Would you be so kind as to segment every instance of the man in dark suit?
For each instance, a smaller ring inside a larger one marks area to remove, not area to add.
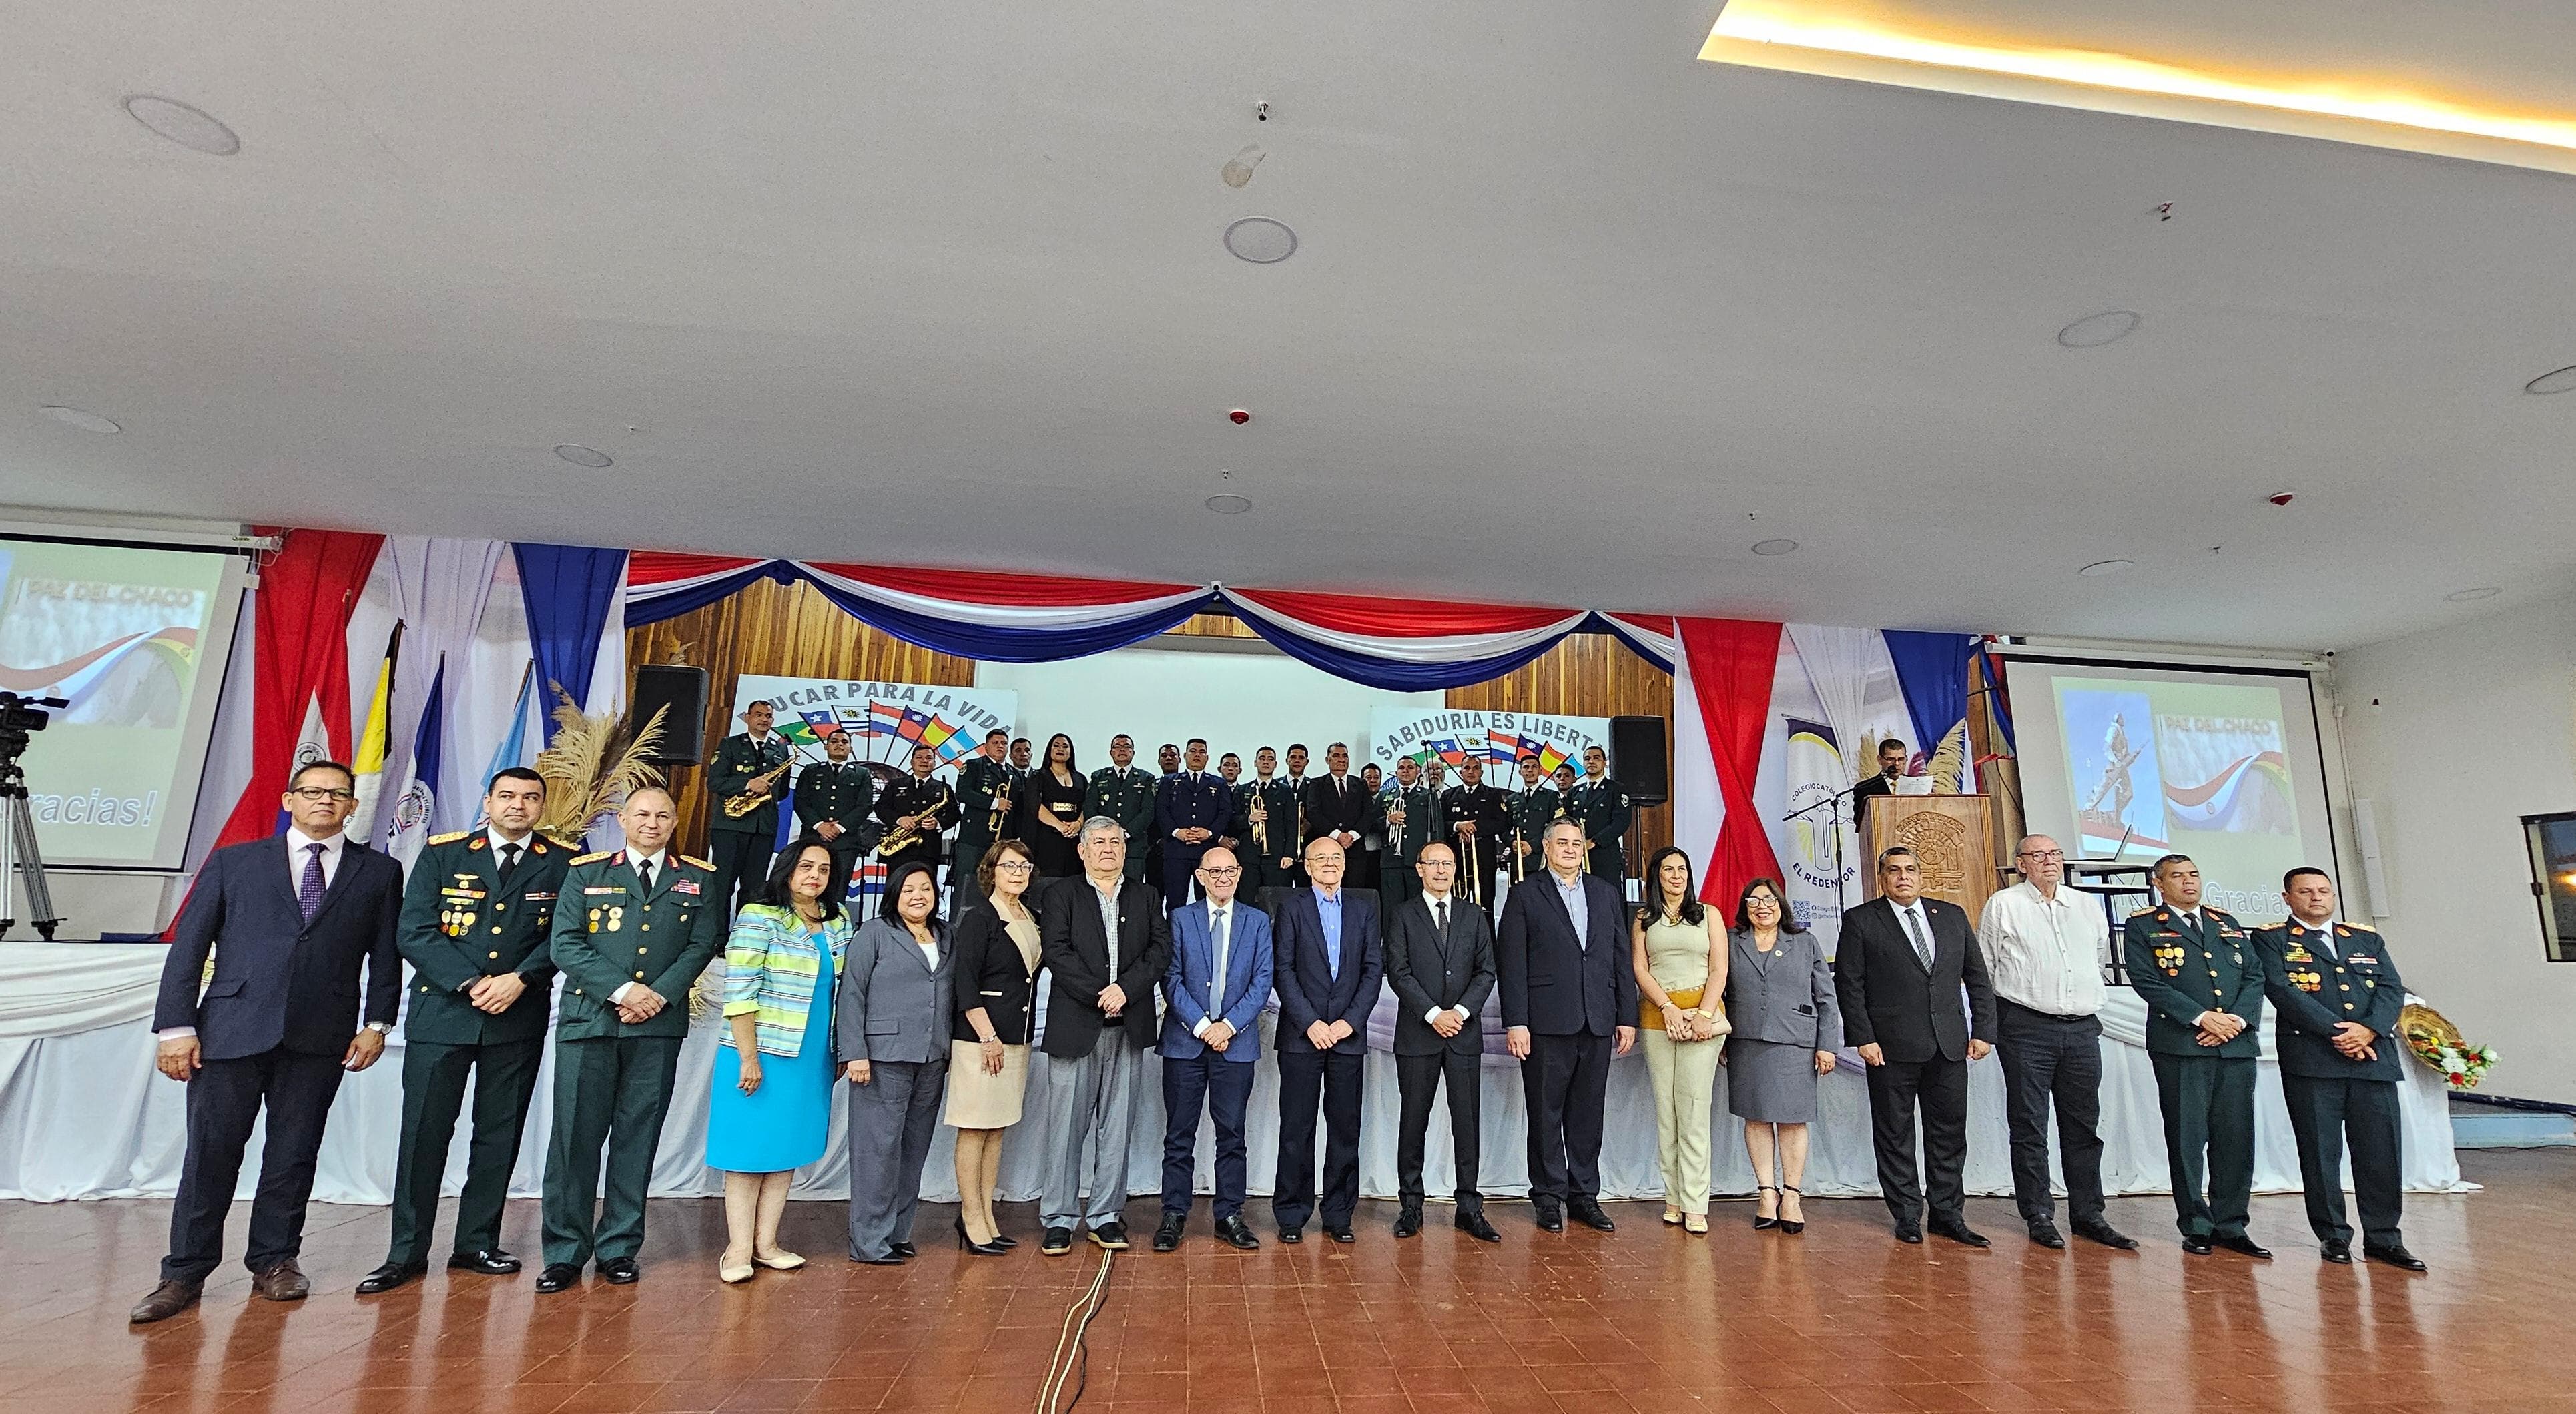
[[[535,771],[513,766],[496,774],[486,787],[484,828],[432,837],[411,871],[400,915],[398,945],[413,970],[403,1063],[403,1111],[394,1182],[392,1229],[386,1261],[357,1284],[357,1295],[388,1292],[424,1274],[450,1143],[470,1078],[475,1096],[473,1132],[448,1269],[498,1276],[520,1271],[520,1261],[499,1245],[500,1221],[538,1073],[555,975],[548,949],[552,911],[573,851],[533,832],[544,805],[546,784]]]
[[[878,847],[883,848],[894,836],[903,835],[910,841],[882,855],[882,861],[889,873],[903,863],[917,861],[937,870],[943,832],[958,819],[958,803],[949,785],[933,776],[938,756],[935,748],[917,745],[910,751],[908,772],[889,781],[874,807],[875,818],[884,827]],[[952,872],[952,882],[962,886],[968,879]]]
[[[1311,886],[1284,895],[1274,916],[1281,1126],[1272,1208],[1283,1243],[1301,1243],[1303,1225],[1319,1211],[1326,1234],[1342,1244],[1356,1240],[1351,1225],[1358,1198],[1358,1162],[1367,1019],[1379,996],[1383,975],[1382,944],[1374,895],[1343,888],[1344,852],[1329,836],[1319,836],[1307,845],[1303,865]],[[1319,1199],[1315,1167],[1315,1133],[1319,1098],[1325,1121],[1326,1151]]]
[[[2157,860],[2151,872],[2161,903],[2133,914],[2124,927],[2123,954],[2127,979],[2148,1007],[2146,1046],[2157,1079],[2177,1220],[2187,1254],[2208,1255],[2219,1246],[2258,1259],[2272,1255],[2247,1234],[2254,1158],[2253,1104],[2259,1054],[2259,1026],[2265,986],[2264,966],[2249,931],[2231,915],[2201,902],[2203,879],[2191,858],[2172,853]]]
[[[187,1085],[185,1158],[159,1283],[129,1314],[136,1325],[165,1320],[197,1302],[205,1278],[221,1261],[223,1230],[251,1129],[266,1107],[267,1135],[245,1254],[256,1294],[273,1301],[299,1300],[310,1291],[296,1261],[325,1121],[343,1075],[374,1064],[397,1017],[402,976],[396,938],[403,883],[400,865],[341,833],[355,806],[355,776],[338,762],[313,762],[297,768],[281,801],[292,822],[284,835],[213,853],[195,880],[166,956],[154,1016],[160,1072]],[[361,1025],[360,969],[366,974]],[[204,979],[210,950],[214,976]]]
[[[1441,794],[1439,813],[1459,864],[1460,890],[1468,901],[1488,906],[1495,897],[1495,875],[1506,868],[1511,820],[1506,793],[1484,782],[1482,762],[1472,756],[1460,764],[1461,783]]]
[[[2288,871],[2283,884],[2289,919],[2255,933],[2266,974],[2266,992],[2277,1011],[2276,1035],[2284,1092],[2300,1160],[2307,1211],[2326,1261],[2350,1264],[2352,1235],[2340,1183],[2347,1138],[2362,1220],[2365,1258],[2414,1272],[2426,1268],[2402,1243],[2401,1122],[2396,1087],[2403,1078],[2403,1043],[2394,1035],[2406,991],[2381,934],[2337,919],[2335,889],[2323,870],[2305,866]]]
[[[745,901],[762,886],[768,874],[778,828],[778,800],[785,792],[785,770],[793,748],[773,730],[774,710],[769,702],[756,700],[747,705],[742,716],[747,731],[721,739],[707,769],[708,829],[717,882],[713,902],[728,921],[734,912],[737,893]],[[745,794],[754,795],[759,803],[741,815],[727,813],[725,803]]]
[[[1881,895],[1844,913],[1834,968],[1845,1039],[1865,1063],[1879,1181],[1900,1241],[1921,1243],[1927,1194],[1931,1232],[1974,1248],[1991,1244],[1965,1224],[1963,1174],[1967,1145],[1968,1063],[1988,1055],[1997,1029],[1996,1006],[1981,949],[1965,911],[1950,903],[1922,896],[1922,865],[1909,847],[1894,846],[1880,852],[1877,867]],[[1914,1135],[1918,1106],[1924,1139],[1923,1179],[1918,1187]],[[1964,985],[1973,1022],[1958,1004]]]
[[[1143,1051],[1155,1043],[1159,1023],[1153,988],[1164,979],[1172,946],[1157,890],[1126,877],[1128,838],[1117,819],[1095,815],[1086,819],[1077,848],[1084,874],[1055,883],[1041,906],[1042,956],[1052,976],[1042,1048],[1050,1058],[1045,1100],[1052,1124],[1041,1197],[1042,1253],[1059,1256],[1070,1250],[1077,1221],[1086,1222],[1092,1242],[1107,1250],[1129,1246],[1121,1217],[1127,1198],[1127,1167]]]
[[[1606,754],[1600,746],[1590,746],[1582,753],[1586,774],[1582,781],[1558,787],[1565,814],[1584,823],[1587,843],[1586,871],[1609,880],[1624,899],[1625,837],[1634,817],[1628,789],[1608,774]]]
[[[1902,777],[1910,751],[1902,739],[1888,738],[1879,743],[1876,750],[1877,772],[1859,782],[1850,792],[1855,820],[1866,819],[1865,803],[1872,797],[1895,794],[1895,782]]]
[[[1599,1204],[1599,1159],[1610,1060],[1628,1053],[1636,1041],[1638,998],[1623,904],[1608,881],[1584,873],[1584,833],[1579,823],[1560,818],[1544,830],[1547,870],[1510,890],[1494,947],[1508,1052],[1520,1061],[1528,1115],[1528,1167],[1537,1226],[1561,1233],[1565,1213],[1598,1232],[1616,1228]]]
[[[796,777],[791,804],[803,832],[823,842],[831,854],[836,899],[844,896],[863,848],[872,843],[873,830],[868,829],[875,795],[875,777],[867,765],[852,760],[852,746],[847,733],[837,731],[825,738],[826,761],[807,765]]]
[[[1438,793],[1422,781],[1420,763],[1411,756],[1396,761],[1396,781],[1382,792],[1379,814],[1385,825],[1387,841],[1382,863],[1381,906],[1390,909],[1395,901],[1415,896],[1422,887],[1417,866],[1422,849],[1436,837],[1446,846],[1446,833],[1435,831]]]
[[[1523,753],[1516,762],[1521,788],[1506,797],[1506,812],[1510,823],[1509,840],[1502,851],[1505,870],[1517,884],[1545,867],[1541,839],[1544,831],[1553,820],[1570,814],[1558,792],[1547,783],[1536,752]]]
[[[1326,748],[1327,775],[1306,780],[1301,846],[1319,838],[1330,838],[1344,853],[1346,869],[1366,833],[1372,800],[1362,781],[1350,773],[1348,745],[1335,741]]]
[[[1294,857],[1303,842],[1293,839],[1298,812],[1296,792],[1283,777],[1275,776],[1279,753],[1265,745],[1254,753],[1254,778],[1236,785],[1236,832],[1245,853],[1247,895],[1258,898],[1264,888],[1292,886],[1294,879]]]
[[[1481,1011],[1497,979],[1491,930],[1483,910],[1454,897],[1454,856],[1446,842],[1424,844],[1417,863],[1421,892],[1392,909],[1385,946],[1388,980],[1398,999],[1394,1049],[1400,1100],[1397,1160],[1401,1206],[1394,1233],[1399,1239],[1417,1235],[1422,1223],[1426,1134],[1433,1102],[1445,1079],[1454,1157],[1455,1227],[1482,1241],[1499,1242],[1499,1235],[1483,1215],[1479,1185]]]
[[[1192,738],[1187,744],[1181,769],[1163,777],[1157,784],[1154,828],[1162,844],[1162,872],[1157,881],[1168,910],[1175,910],[1189,901],[1191,883],[1201,856],[1227,827],[1231,814],[1231,794],[1222,780],[1206,771],[1208,748],[1204,739]]]
[[[1261,1044],[1256,1023],[1274,985],[1274,951],[1268,917],[1236,898],[1242,870],[1232,850],[1220,845],[1207,848],[1199,865],[1200,901],[1175,908],[1170,915],[1171,957],[1164,983],[1167,1005],[1158,1049],[1166,1120],[1160,1222],[1152,1243],[1157,1252],[1177,1249],[1194,1196],[1196,1140],[1202,1113],[1212,1118],[1215,1136],[1213,1213],[1216,1236],[1238,1249],[1252,1250],[1260,1244],[1240,1215],[1248,1192],[1247,1113]]]
[[[958,829],[951,863],[951,886],[962,889],[975,875],[985,852],[997,838],[997,820],[1000,832],[1008,831],[1012,801],[1018,781],[1007,762],[1009,732],[997,726],[986,733],[981,751],[968,757],[958,768],[956,789],[959,803]]]

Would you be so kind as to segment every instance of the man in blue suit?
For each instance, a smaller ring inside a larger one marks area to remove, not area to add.
[[[1276,955],[1275,984],[1280,1001],[1279,1048],[1281,1135],[1272,1207],[1283,1243],[1300,1243],[1304,1224],[1317,1210],[1314,1137],[1320,1097],[1327,1140],[1319,1210],[1325,1231],[1335,1242],[1352,1243],[1351,1221],[1358,1197],[1358,1159],[1367,1018],[1379,999],[1384,972],[1375,896],[1343,890],[1343,847],[1328,833],[1307,842],[1304,859],[1311,886],[1287,894],[1273,923]]]
[[[1217,1237],[1245,1251],[1261,1245],[1240,1216],[1247,1195],[1247,1113],[1260,1042],[1255,1024],[1274,983],[1273,947],[1269,917],[1235,899],[1243,871],[1233,850],[1219,844],[1204,851],[1196,873],[1202,900],[1175,909],[1170,916],[1172,954],[1164,985],[1166,1003],[1159,1044],[1166,1125],[1161,1221],[1152,1243],[1158,1253],[1177,1249],[1193,1198],[1196,1137],[1203,1107],[1212,1117],[1216,1136],[1214,1222]]]
[[[154,1014],[160,1072],[187,1085],[185,1157],[159,1286],[129,1313],[135,1325],[168,1319],[196,1303],[205,1278],[221,1261],[223,1232],[251,1129],[266,1108],[267,1134],[245,1256],[257,1295],[276,1302],[302,1299],[310,1289],[296,1262],[326,1117],[343,1076],[374,1064],[397,1018],[403,971],[396,940],[404,873],[395,860],[344,837],[341,829],[355,808],[354,775],[337,762],[317,761],[297,768],[281,801],[292,822],[285,835],[222,849],[208,857],[174,929]]]
[[[1232,815],[1231,791],[1220,777],[1207,772],[1208,748],[1204,739],[1194,738],[1187,743],[1181,769],[1166,774],[1157,782],[1154,812],[1154,833],[1160,846],[1161,876],[1159,881],[1167,910],[1176,912],[1189,898],[1190,884],[1203,854],[1228,826]]]

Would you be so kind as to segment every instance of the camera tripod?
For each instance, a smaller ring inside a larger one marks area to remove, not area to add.
[[[42,938],[52,942],[60,917],[55,913],[39,847],[25,777],[15,753],[0,760],[0,940],[19,921],[18,904],[22,891],[30,922]]]

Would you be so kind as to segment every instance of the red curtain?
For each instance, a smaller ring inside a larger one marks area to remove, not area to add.
[[[1678,637],[1687,663],[1716,774],[1724,818],[1702,884],[1702,899],[1731,911],[1743,888],[1755,877],[1782,877],[1766,828],[1752,799],[1768,722],[1782,624],[1725,619],[1677,618]]]
[[[262,570],[255,600],[254,648],[253,779],[216,840],[216,848],[266,837],[276,831],[278,796],[285,786],[309,705],[318,699],[331,746],[343,760],[352,746],[347,626],[384,540],[379,533],[288,530],[281,551]]]

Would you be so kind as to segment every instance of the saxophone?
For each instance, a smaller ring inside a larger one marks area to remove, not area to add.
[[[751,778],[743,792],[725,800],[722,807],[727,817],[742,818],[770,801],[770,793],[778,781],[797,762],[792,748],[788,758],[773,770]]]
[[[925,809],[916,813],[914,825],[891,831],[876,847],[875,854],[879,859],[888,858],[919,842],[926,826],[937,813],[949,804],[951,798],[946,786],[933,782],[938,794],[937,800]]]

